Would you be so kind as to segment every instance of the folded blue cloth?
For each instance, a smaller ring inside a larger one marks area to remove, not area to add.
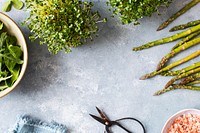
[[[27,115],[23,115],[25,116],[21,116],[18,121],[14,129],[11,133],[67,133],[67,129],[66,126],[65,126],[61,124],[55,123],[57,122],[52,122],[50,123],[44,122],[40,120]]]

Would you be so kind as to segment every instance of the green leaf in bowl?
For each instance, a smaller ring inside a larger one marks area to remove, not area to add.
[[[10,55],[11,53],[13,57],[19,59],[20,59],[20,58],[22,55],[22,51],[20,47],[18,46],[9,45],[8,48],[8,49],[10,53]]]
[[[12,75],[11,80],[11,85],[18,79],[20,72],[20,65],[16,65],[12,71],[11,70]]]
[[[4,25],[1,21],[0,24],[0,30],[4,29],[3,28],[3,24]]]
[[[2,91],[9,87],[10,86],[4,85],[0,85],[0,91]]]
[[[0,82],[3,81],[4,81],[12,77],[12,75],[5,77],[0,77]]]

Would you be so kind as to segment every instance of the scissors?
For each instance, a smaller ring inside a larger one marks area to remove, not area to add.
[[[125,120],[133,120],[137,122],[141,125],[142,128],[144,133],[146,133],[144,125],[138,120],[134,118],[130,117],[127,117],[115,120],[116,121],[112,121],[104,114],[106,113],[103,113],[97,106],[96,108],[97,110],[100,115],[100,117],[90,114],[89,115],[97,121],[103,124],[104,126],[105,124],[105,132],[103,133],[112,133],[111,129],[110,128],[115,125],[121,128],[127,132],[128,133],[134,133],[132,132],[120,124],[120,121]]]

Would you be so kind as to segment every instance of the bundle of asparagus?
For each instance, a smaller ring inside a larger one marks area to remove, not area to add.
[[[170,42],[180,39],[181,39],[171,50],[169,53],[162,58],[157,67],[156,71],[153,72],[145,75],[140,78],[142,80],[158,75],[165,76],[176,76],[170,80],[165,86],[164,89],[160,90],[155,93],[155,95],[159,95],[166,92],[177,89],[179,89],[200,90],[200,86],[197,85],[200,84],[200,62],[197,62],[193,64],[179,70],[173,71],[171,71],[171,69],[188,61],[200,55],[200,49],[193,53],[167,66],[166,65],[170,58],[171,58],[181,52],[195,45],[200,44],[200,20],[195,20],[197,21],[193,21],[173,27],[170,31],[171,32],[179,30],[183,30],[185,31],[183,31],[171,36],[145,44],[141,46],[133,48],[133,51],[137,51],[145,49]],[[174,15],[165,22],[159,26],[158,30],[160,30],[164,28],[168,25],[179,16],[184,13],[188,10],[195,5],[200,2],[200,0],[193,0],[189,3]],[[186,30],[184,30],[186,28],[190,28]],[[174,83],[177,82],[177,84]]]

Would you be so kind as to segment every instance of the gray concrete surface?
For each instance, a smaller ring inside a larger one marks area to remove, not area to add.
[[[153,96],[154,92],[163,88],[165,84],[170,78],[157,76],[157,77],[143,81],[139,81],[139,77],[154,70],[159,60],[167,53],[174,44],[172,43],[139,52],[132,52],[132,47],[141,45],[141,44],[173,34],[168,32],[169,28],[175,25],[187,22],[193,20],[199,19],[200,4],[175,21],[169,27],[162,31],[156,32],[158,25],[188,2],[190,0],[175,0],[168,9],[164,8],[161,9],[162,16],[154,15],[150,18],[145,18],[141,20],[141,25],[135,26],[131,24],[125,26],[121,25],[117,18],[110,18],[111,14],[105,4],[105,0],[101,1],[95,1],[96,5],[94,9],[98,9],[104,17],[108,17],[108,22],[100,26],[99,37],[85,45],[72,50],[74,51],[67,55],[62,52],[54,56],[49,53],[45,45],[39,45],[38,42],[32,43],[28,40],[29,31],[26,27],[20,26],[26,38],[29,52],[29,61],[27,70],[23,79],[17,88],[8,95],[0,100],[0,133],[4,132],[15,124],[18,115],[29,114],[47,121],[55,120],[66,125],[69,129],[71,133],[102,133],[104,129],[102,125],[92,119],[88,114],[90,113],[97,114],[94,106],[97,106],[105,111],[111,119],[114,119],[126,116],[130,116],[138,118],[144,123],[148,133],[160,133],[165,121],[173,114],[181,109],[190,108],[195,108],[200,109],[200,92],[184,90],[178,90],[164,94],[158,97]],[[28,16],[28,12],[13,10],[7,14],[19,24]],[[180,54],[171,60],[171,62],[189,54],[200,48],[200,44]],[[187,63],[179,67],[187,66],[198,60],[199,57]],[[140,133],[140,129],[136,125],[134,133]],[[7,0],[0,0],[0,8],[1,6]]]

